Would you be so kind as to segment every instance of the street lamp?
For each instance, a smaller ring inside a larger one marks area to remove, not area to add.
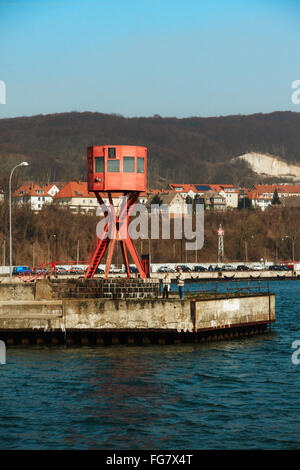
[[[219,228],[217,231],[218,237],[218,263],[223,262],[224,256],[224,231],[222,228],[221,224],[220,223]]]
[[[6,240],[4,238],[2,241],[2,258],[1,262],[2,266],[5,266],[5,244]]]
[[[11,182],[13,173],[16,168],[21,167],[27,166],[30,164],[27,162],[21,162],[21,163],[15,166],[12,170],[10,174],[9,183],[9,251],[10,267],[9,271],[10,277],[10,283],[12,283],[12,217],[11,196]]]

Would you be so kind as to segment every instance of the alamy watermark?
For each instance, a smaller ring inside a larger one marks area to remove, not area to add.
[[[292,93],[291,98],[292,103],[296,105],[300,104],[300,80],[294,80],[291,85],[291,88],[296,90]]]
[[[98,238],[108,239],[114,239],[117,237],[124,240],[129,236],[132,240],[145,239],[162,239],[167,240],[172,238],[176,240],[181,239],[185,240],[185,248],[187,251],[192,250],[199,250],[203,247],[204,241],[204,208],[203,204],[198,204],[193,208],[192,204],[185,204],[184,212],[180,210],[175,214],[171,213],[167,204],[150,204],[150,212],[145,205],[140,203],[136,204],[130,209],[127,204],[128,200],[125,196],[121,202],[117,215],[113,205],[107,205],[103,204],[98,207],[96,214],[98,216],[105,215],[97,224],[96,232]],[[171,221],[173,221],[173,237],[171,237]],[[129,222],[129,216],[132,218]]]
[[[2,364],[6,364],[6,346],[4,342],[5,341],[0,340],[0,365]]]
[[[0,80],[0,104],[6,104],[6,85],[4,81],[2,80]]]
[[[300,358],[297,356],[300,356],[300,340],[294,340],[291,346],[292,349],[296,349],[295,350],[292,355],[291,360],[294,365],[299,365],[300,363]]]

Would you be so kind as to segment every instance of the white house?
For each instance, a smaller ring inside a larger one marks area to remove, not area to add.
[[[34,183],[30,183],[22,186],[15,191],[12,196],[16,202],[29,204],[31,209],[35,211],[41,210],[44,204],[51,204],[55,195],[59,192],[59,188],[54,184],[50,184],[43,186]]]

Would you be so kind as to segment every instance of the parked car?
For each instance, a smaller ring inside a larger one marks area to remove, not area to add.
[[[56,274],[67,274],[68,272],[68,270],[66,268],[59,266],[57,267],[56,268]]]
[[[76,266],[72,266],[74,267],[71,267],[70,272],[72,274],[82,274],[84,273],[84,269],[80,267]]]
[[[184,272],[191,272],[191,270],[188,266],[184,265],[178,265],[176,268],[177,271],[179,268]]]
[[[137,268],[138,267],[132,266],[130,266],[130,273],[138,273],[139,272]]]
[[[13,269],[12,274],[22,274],[26,272],[27,273],[29,273],[31,270],[32,269],[28,266],[14,266]]]
[[[270,267],[269,265],[269,270],[274,271],[289,271],[289,268],[287,266],[283,265],[271,265]]]
[[[292,271],[296,269],[297,265],[297,263],[289,262],[291,263],[284,263],[279,265],[282,266],[287,267],[289,271]]]
[[[233,271],[235,270],[234,266],[227,264],[229,265],[223,265],[222,267],[222,271]]]
[[[118,268],[110,268],[110,269],[109,273],[114,274],[116,274],[123,273],[122,269]]]
[[[169,273],[173,272],[173,269],[167,266],[162,266],[156,271],[159,273]]]
[[[248,271],[249,269],[249,267],[245,265],[238,265],[236,269],[239,271]]]
[[[104,272],[104,269],[103,269],[99,267],[98,267],[95,272],[95,274],[104,274],[105,270]],[[87,267],[86,271],[88,269]]]
[[[208,271],[212,272],[217,271],[221,271],[222,269],[220,266],[216,265],[210,265],[208,269]]]
[[[49,274],[50,272],[51,271],[47,268],[39,268],[37,269],[32,271],[32,273],[38,275],[45,274]]]
[[[204,267],[199,265],[200,266],[194,266],[193,271],[194,272],[202,272],[207,271],[207,268]]]
[[[291,268],[285,265],[281,265],[281,270],[284,271],[290,271],[291,269]]]
[[[265,266],[260,264],[254,264],[252,265],[251,265],[250,269],[253,270],[261,270],[259,271],[265,270]]]
[[[281,270],[281,266],[279,265],[270,265],[268,269],[271,271],[276,271]]]

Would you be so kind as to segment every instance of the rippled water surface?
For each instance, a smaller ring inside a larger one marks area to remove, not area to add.
[[[300,448],[300,367],[291,363],[291,343],[300,338],[300,281],[278,281],[270,284],[276,295],[276,309],[277,321],[270,333],[246,339],[206,344],[138,347],[128,346],[67,348],[61,347],[16,347],[7,349],[7,365],[0,365],[0,449],[7,449],[205,449],[250,449],[255,448],[284,449]]]

